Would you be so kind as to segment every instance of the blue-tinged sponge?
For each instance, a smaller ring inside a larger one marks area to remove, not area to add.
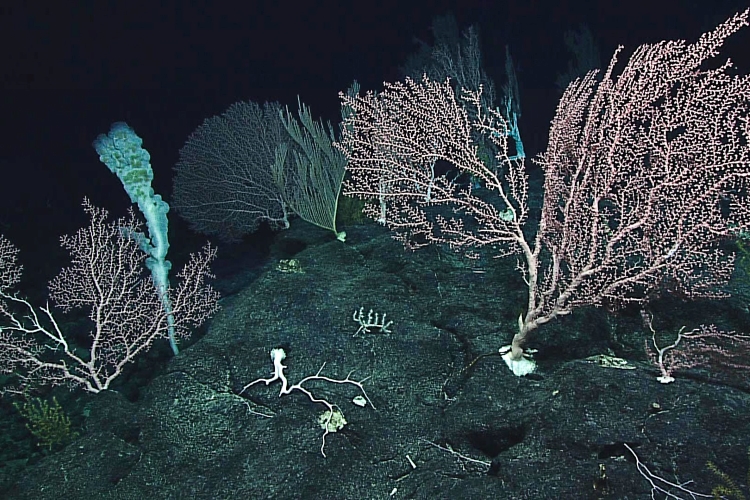
[[[154,193],[151,184],[153,177],[153,173],[150,162],[150,154],[142,146],[143,140],[124,122],[115,122],[111,127],[109,134],[100,134],[92,144],[100,156],[100,160],[107,165],[110,170],[118,176],[122,182],[133,203],[139,203],[139,200],[153,197]]]
[[[153,172],[150,162],[150,154],[142,146],[143,140],[124,122],[116,122],[111,127],[109,134],[100,134],[93,143],[100,159],[121,181],[132,202],[137,204],[146,220],[149,236],[138,234],[131,235],[140,245],[143,251],[149,255],[145,265],[151,270],[155,284],[162,293],[165,309],[169,315],[169,323],[174,324],[168,296],[164,293],[169,285],[168,274],[172,264],[166,259],[169,246],[168,237],[168,223],[167,214],[170,206],[159,195],[154,193],[151,183],[153,179]],[[174,328],[170,326],[169,338],[173,350],[177,355],[178,351],[174,335]]]

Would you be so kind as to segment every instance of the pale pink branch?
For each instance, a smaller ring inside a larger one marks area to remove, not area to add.
[[[672,343],[660,346],[658,338],[660,336],[653,326],[653,317],[642,310],[641,315],[645,324],[652,334],[651,342],[646,344],[646,351],[651,361],[659,369],[660,375],[656,378],[659,382],[665,384],[675,381],[674,375],[676,371],[682,371],[692,368],[707,367],[714,371],[724,371],[728,369],[750,371],[750,336],[737,333],[733,331],[728,332],[720,330],[714,325],[703,325],[686,332],[686,326],[681,327]]]
[[[64,312],[77,308],[88,310],[91,327],[88,346],[73,345],[65,335],[49,306],[39,308],[40,312],[26,300],[9,291],[20,279],[21,268],[16,261],[17,250],[0,236],[0,372],[13,374],[19,378],[21,386],[70,384],[94,393],[108,389],[110,385],[139,354],[149,349],[155,340],[168,337],[169,319],[161,297],[144,265],[146,255],[132,236],[141,229],[132,212],[129,218],[107,223],[107,212],[92,206],[84,199],[83,207],[91,218],[91,225],[61,239],[61,245],[71,254],[71,264],[49,283],[51,301]],[[198,326],[217,310],[218,293],[204,282],[211,275],[208,266],[215,256],[215,249],[207,245],[201,253],[193,255],[178,276],[181,280],[176,289],[169,289],[176,332],[186,336],[192,327]]]
[[[518,320],[518,331],[503,356],[517,374],[528,373],[534,366],[523,358],[528,334],[543,324],[583,306],[618,307],[628,303],[644,303],[655,293],[676,292],[688,297],[724,297],[719,288],[731,278],[735,256],[726,253],[721,241],[750,228],[750,204],[745,193],[750,190],[750,77],[732,74],[730,60],[716,65],[703,64],[717,54],[725,39],[747,24],[748,11],[737,14],[692,44],[680,40],[640,46],[616,75],[618,48],[602,75],[595,71],[571,83],[562,97],[551,125],[547,150],[538,158],[545,175],[543,206],[536,236],[530,238],[523,232],[528,213],[528,181],[522,159],[509,156],[508,133],[510,126],[499,112],[482,108],[480,92],[463,91],[463,99],[457,100],[449,82],[432,82],[426,77],[420,82],[386,83],[383,92],[352,96],[341,94],[342,104],[351,111],[344,121],[340,147],[349,159],[350,178],[343,192],[372,202],[364,212],[390,228],[408,248],[445,243],[468,254],[476,247],[491,245],[498,255],[521,254],[525,262],[519,265],[528,288],[527,310]],[[480,180],[489,193],[480,195],[469,186],[454,182],[459,173]],[[478,155],[479,140],[498,151],[494,163],[487,165]],[[436,160],[454,169],[450,176],[435,174]]]

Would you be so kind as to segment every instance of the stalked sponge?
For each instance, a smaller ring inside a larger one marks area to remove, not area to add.
[[[166,291],[169,285],[168,275],[172,264],[165,258],[169,248],[167,214],[170,206],[152,189],[153,172],[150,162],[150,155],[142,146],[143,140],[124,122],[115,122],[111,127],[109,134],[100,134],[92,144],[101,160],[121,181],[132,202],[137,204],[147,222],[148,236],[139,233],[129,235],[137,241],[144,252],[150,256],[146,260],[146,266],[151,270],[154,282],[162,297],[170,325],[169,332],[170,343],[174,353],[178,353],[169,299]]]

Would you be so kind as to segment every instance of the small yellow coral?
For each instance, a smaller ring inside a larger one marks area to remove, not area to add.
[[[45,400],[38,398],[28,399],[22,403],[17,402],[13,405],[21,415],[27,420],[26,427],[38,440],[38,445],[51,450],[53,446],[66,444],[79,435],[71,429],[71,421],[54,397],[51,405]]]
[[[712,494],[715,499],[747,500],[742,491],[731,477],[720,469],[712,462],[708,460],[707,466],[719,479],[723,484],[716,485],[712,490]],[[750,485],[750,468],[748,468],[747,477],[748,485]],[[748,449],[748,458],[750,461],[750,446]]]

